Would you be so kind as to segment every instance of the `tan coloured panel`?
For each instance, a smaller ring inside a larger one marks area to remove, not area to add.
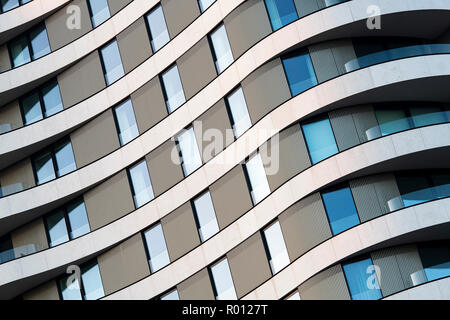
[[[62,73],[57,77],[63,102],[64,108],[67,108],[87,98],[97,92],[105,88],[105,81],[98,51],[95,51],[90,54]]]
[[[102,280],[105,295],[112,293],[142,279],[150,274],[150,270],[141,234],[139,233],[108,251],[102,254],[97,258]]]
[[[249,113],[252,123],[256,122],[272,110],[291,97],[286,77],[284,73],[283,67],[280,59],[278,58],[259,68],[247,77],[242,83],[243,90],[245,95]]]
[[[166,191],[184,178],[183,172],[180,164],[174,163],[172,160],[172,152],[177,158],[177,149],[174,141],[170,139],[146,156],[148,168],[151,179],[155,197]]]
[[[54,51],[66,45],[84,35],[92,29],[92,25],[89,11],[87,3],[87,0],[74,0],[68,5],[62,8],[55,13],[48,17],[45,21],[48,37],[51,49]],[[73,5],[76,6],[80,9],[79,22],[79,26],[69,29],[68,24],[72,26],[74,11],[67,11],[68,7]]]
[[[111,16],[115,14],[127,5],[133,1],[134,0],[108,0],[108,4]]]
[[[26,300],[60,300],[57,286],[56,281],[52,280],[24,294],[23,295],[23,299]]]
[[[186,97],[186,99],[189,99],[203,88],[217,76],[217,75],[210,47],[207,38],[205,37],[179,58],[177,64]]]
[[[200,241],[194,216],[190,202],[189,201],[165,217],[161,221],[170,258],[170,261],[174,261],[199,245]]]
[[[207,269],[204,269],[189,278],[178,285],[177,288],[179,294],[180,300],[215,300],[214,295],[208,271]]]
[[[35,186],[35,181],[31,161],[29,158],[27,158],[5,169],[0,172],[0,185],[2,189],[3,196],[27,189]]]
[[[121,146],[120,145],[112,111],[111,108],[74,132],[70,135],[75,158],[77,164],[77,168],[80,168],[99,159],[117,149]]]
[[[210,191],[216,213],[217,218],[220,229],[222,229],[228,225],[246,212],[252,207],[252,203],[243,170],[242,166],[238,165],[228,173],[216,182],[210,187]]]
[[[117,40],[125,73],[128,73],[152,55],[152,51],[144,17],[141,17],[117,36]]]
[[[6,71],[11,69],[11,61],[9,56],[8,47],[6,44],[2,46],[0,46],[0,72]]]
[[[85,204],[91,228],[91,232],[121,217],[134,210],[134,204],[130,188],[126,171],[124,170],[119,173],[88,192],[84,196]]]
[[[200,142],[201,144],[203,162],[205,163],[221,152],[224,148],[234,141],[234,137],[224,100],[222,99],[197,119],[198,123],[195,128],[196,139],[200,149]],[[201,130],[199,130],[199,126],[201,126]],[[228,139],[226,138],[228,133]]]
[[[161,2],[163,9],[166,21],[167,26],[171,39],[175,37],[179,33],[196,19],[200,14],[200,10],[197,1],[199,0],[162,0]]]
[[[44,223],[42,217],[23,226],[16,230],[11,233],[11,238],[14,250],[14,254],[16,258],[18,258],[48,248],[48,242],[45,229]]]
[[[20,108],[19,102],[17,101],[12,102],[7,105],[0,108],[0,134],[23,126],[23,123]]]
[[[160,82],[158,77],[156,77],[132,94],[131,97],[140,134],[146,131],[168,115],[167,109]]]
[[[227,33],[234,57],[238,57],[241,55],[256,43],[271,33],[272,31],[268,15],[265,7],[264,0],[250,0],[245,2],[227,16],[224,21],[226,27]]]
[[[238,298],[241,297],[257,287],[262,283],[270,278],[272,275],[268,260],[260,233],[258,232],[227,254],[227,256],[235,287]]]

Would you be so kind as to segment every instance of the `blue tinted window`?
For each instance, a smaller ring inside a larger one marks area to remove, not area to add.
[[[159,5],[147,15],[147,21],[150,33],[151,41],[151,45],[154,53],[162,47],[168,42],[169,42],[170,38],[165,20],[163,11],[161,5]]]
[[[40,97],[38,92],[35,92],[21,99],[21,105],[23,114],[24,124],[27,125],[35,122],[39,120],[43,119],[42,109],[41,106]]]
[[[70,226],[70,239],[74,239],[87,233],[90,232],[90,229],[85,205],[82,199],[78,201],[67,206],[67,213],[68,219]]]
[[[2,12],[6,12],[7,11],[15,8],[19,6],[19,0],[1,0],[1,6]]]
[[[10,235],[6,235],[0,238],[0,263],[3,263],[14,259],[14,252]]]
[[[55,151],[55,160],[57,168],[57,176],[59,177],[69,173],[75,170],[76,166],[73,151],[72,146],[70,141],[66,141],[56,146]]]
[[[174,289],[174,290],[161,297],[161,300],[180,300],[179,297],[177,289]]]
[[[34,167],[38,186],[39,185],[56,178],[55,171],[53,164],[52,154],[49,150],[36,156],[33,160]]]
[[[231,118],[231,121],[233,125],[233,129],[236,139],[240,136],[247,130],[251,127],[251,120],[248,111],[242,88],[240,87],[229,95],[226,99],[227,99],[229,109]]]
[[[54,80],[42,88],[42,99],[44,103],[45,117],[50,116],[62,110],[63,110],[63,106],[59,88],[58,83]]]
[[[276,30],[299,18],[298,17],[297,12],[293,0],[265,0],[266,5],[270,18],[273,29]]]
[[[234,60],[224,24],[223,24],[210,34],[210,38],[213,49],[215,65],[218,73],[220,73],[228,67]]]
[[[201,12],[203,12],[213,4],[216,0],[198,0]]]
[[[441,111],[439,107],[414,107],[410,109],[413,122],[415,127],[419,127],[429,125],[437,124],[447,122],[447,118],[446,117],[445,112]]]
[[[50,51],[50,47],[47,35],[46,29],[44,25],[40,25],[34,29],[30,32],[30,36],[31,46],[33,54],[33,60],[41,57],[49,53]]]
[[[374,300],[381,299],[382,296],[373,266],[373,261],[369,258],[363,260],[343,265],[343,268],[352,299],[355,300]]]
[[[46,219],[46,224],[49,237],[49,244],[51,248],[62,243],[67,242],[69,238],[64,212],[65,211],[59,210],[49,215]]]
[[[430,281],[445,277],[450,276],[450,248],[448,245],[436,243],[432,244],[423,244],[419,245],[419,252],[427,279]]]
[[[437,175],[432,175],[431,177],[433,184],[434,196],[435,194],[436,198],[440,198],[449,197],[450,195],[450,174],[435,174]]]
[[[360,221],[356,210],[351,192],[349,187],[344,187],[344,188],[322,193],[324,203],[333,233],[335,235],[348,229],[360,223]]]
[[[295,96],[299,94],[316,85],[317,85],[317,81],[311,59],[309,54],[307,52],[291,57],[283,59],[283,63],[292,95]]]
[[[136,208],[138,208],[143,205],[150,201],[154,198],[154,195],[150,178],[148,171],[147,164],[145,160],[140,162],[140,163],[129,169],[129,174],[132,185],[133,196]]]
[[[428,179],[425,175],[397,175],[397,182],[398,188],[402,198],[404,206],[406,207],[422,203],[428,201],[435,199],[430,181]]]
[[[210,268],[211,273],[213,282],[213,286],[215,290],[216,300],[236,300],[237,298],[233,281],[232,277],[227,258],[225,258]]]
[[[412,127],[410,122],[406,115],[405,111],[401,109],[377,109],[375,112],[377,120],[379,124],[380,129],[382,136],[410,129]]]
[[[95,27],[96,27],[105,21],[110,17],[110,13],[107,0],[90,0],[88,1],[91,13],[91,20],[94,28]]]
[[[73,282],[69,282],[69,277],[65,277],[59,281],[59,285],[61,293],[61,299],[64,300],[82,300],[82,297],[80,288],[80,284],[77,278],[77,277],[70,278]]]
[[[157,271],[170,263],[170,261],[161,224],[159,224],[144,233],[145,238],[148,252],[150,268],[152,273]]]
[[[101,55],[103,63],[105,75],[105,79],[108,86],[109,85],[116,81],[124,75],[124,71],[118,46],[116,40],[114,40],[101,49]]]
[[[13,63],[13,67],[17,67],[31,61],[31,57],[29,48],[28,39],[26,35],[24,35],[12,41],[11,40],[10,46],[11,56]]]
[[[82,268],[82,276],[81,274],[83,289],[84,287],[84,300],[96,300],[104,296],[104,292],[102,282],[98,265],[96,260],[95,262],[86,266]]]
[[[334,136],[329,119],[320,120],[302,125],[303,132],[307,145],[312,162],[314,164],[335,154],[339,151],[338,150]]]
[[[177,65],[175,65],[162,74],[161,78],[163,83],[163,90],[165,97],[166,103],[169,113],[174,111],[186,101],[181,81],[178,70]]]
[[[134,112],[131,100],[127,100],[127,101],[123,103],[114,109],[116,120],[118,126],[120,143],[123,145],[134,139],[139,134]]]

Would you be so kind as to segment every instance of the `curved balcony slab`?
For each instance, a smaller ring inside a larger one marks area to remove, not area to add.
[[[57,137],[73,130],[123,100],[166,68],[217,25],[220,19],[226,16],[240,4],[243,0],[225,1],[219,0],[184,31],[141,65],[112,85],[76,105],[48,118],[25,127],[0,135],[0,169],[19,160],[48,145]],[[346,37],[368,35],[372,32],[364,26],[368,17],[365,5],[368,0],[354,0],[319,11],[301,19],[281,29],[262,40],[237,59],[233,65],[179,109],[188,109],[194,117],[213,105],[253,71],[272,58],[277,56],[293,46],[302,46],[314,42]],[[425,10],[423,4],[407,1],[394,5],[386,0],[374,0],[379,4],[385,26],[379,35],[399,36],[404,35],[431,36],[443,28],[442,23],[438,25],[430,24],[430,21],[446,21],[445,14],[450,20],[450,3],[430,2]],[[399,24],[399,21],[405,21],[414,16],[415,25]],[[433,25],[430,29],[422,27],[424,25]],[[197,108],[200,103],[203,108]]]

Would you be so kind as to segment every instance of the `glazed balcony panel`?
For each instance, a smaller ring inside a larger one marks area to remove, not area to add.
[[[450,295],[449,290],[450,278],[444,278],[436,281],[426,283],[389,296],[383,299],[388,300],[450,300]]]
[[[36,130],[36,131],[38,135],[42,135],[43,132],[47,132],[49,130],[54,131],[54,129],[47,129],[50,128],[58,128],[57,124],[53,125],[49,122],[48,121],[54,122],[50,119],[46,119],[45,121],[42,121],[47,123],[43,129],[41,130]],[[77,112],[76,114],[74,110],[73,110],[75,114],[74,113],[73,117],[64,117],[65,119],[69,119],[68,121],[73,123],[75,126],[75,123],[73,122],[75,119],[80,117],[80,113],[81,114],[85,115],[83,120],[80,120],[84,122],[85,121],[93,115],[92,110],[93,110],[91,107],[89,114],[92,114],[86,118],[86,114],[85,112],[81,113]],[[102,95],[98,94],[94,97],[97,97],[96,101],[95,102],[95,107],[98,108],[102,103],[106,103],[109,105],[110,105],[119,101],[116,100],[109,103],[105,100],[106,96],[105,94]],[[336,7],[329,8],[326,10],[337,10],[337,7],[344,7],[344,5],[346,9],[338,9],[341,10],[350,10],[350,8],[346,7],[350,4],[342,4]],[[316,17],[316,19],[322,19],[321,12],[317,13],[307,17],[308,20],[312,18],[312,17]],[[249,66],[253,66],[255,64],[254,63],[248,60],[248,59],[253,60],[253,57],[249,57],[251,56],[248,54],[244,54],[244,56],[247,56],[247,63]],[[301,20],[293,24],[298,24],[302,25],[302,27],[298,29],[302,30],[304,30],[300,32],[304,32],[305,28],[304,29],[303,24]],[[9,134],[11,135],[7,135],[9,139],[10,138],[14,138],[16,136],[16,132],[12,133]],[[144,70],[140,70],[141,74],[152,74],[152,72],[148,73],[150,72]],[[422,19],[428,19],[428,15],[429,13],[423,15]],[[197,19],[194,23],[194,26],[198,20],[202,20],[204,15],[203,15]],[[65,123],[61,124],[61,119],[58,119],[59,123],[59,125],[65,126],[67,124]],[[57,134],[54,132],[51,134],[46,136],[48,137],[43,139],[48,139],[49,136]],[[237,64],[244,64],[245,60],[241,59],[240,58],[241,62]],[[7,143],[2,144],[2,146],[8,146],[11,144],[6,142]],[[182,38],[182,37],[181,33],[175,40],[177,40],[176,43],[178,40],[178,38]],[[83,102],[82,105],[90,105],[90,103],[87,103]],[[309,21],[307,21],[303,21],[305,26],[308,24],[305,22],[308,22],[310,25]],[[12,141],[24,141],[20,139],[19,139],[15,139]],[[10,151],[5,150],[5,154],[9,153]],[[292,32],[294,28],[290,28],[290,32]],[[136,87],[134,81],[133,83],[133,87]],[[349,15],[347,14],[343,16],[349,17]],[[262,57],[266,57],[265,53],[264,55],[263,53]],[[56,121],[57,120],[56,117],[52,119]],[[35,135],[30,135],[33,137],[38,137]],[[187,32],[190,27],[191,29],[191,26],[186,29]],[[318,37],[317,34],[321,33],[319,32],[317,33],[316,33],[316,37]],[[17,147],[11,146],[13,147],[12,151],[13,150]],[[110,92],[109,88],[105,90]],[[80,107],[82,106],[78,105],[74,107]],[[93,97],[88,100],[91,100],[95,98]],[[76,122],[76,123],[80,123],[77,119]],[[256,50],[256,48],[254,48],[251,50]],[[71,125],[69,125],[69,127],[74,127]],[[28,132],[23,132],[23,134],[27,133]],[[279,50],[282,50],[282,48],[279,48]],[[122,86],[120,87],[124,88],[126,87]],[[99,107],[102,109],[105,107]],[[44,125],[44,123],[43,123],[40,125]],[[38,126],[38,124],[36,124],[34,125]],[[351,30],[354,28],[350,28]],[[40,138],[37,140],[41,140]],[[265,40],[261,41],[264,42]],[[320,26],[321,28],[323,27],[321,26]],[[268,41],[267,41],[265,42],[270,42]],[[258,62],[257,66],[259,64]],[[126,95],[122,96],[125,97],[125,96]],[[206,12],[205,15],[207,14]],[[130,76],[131,78],[131,73]]]

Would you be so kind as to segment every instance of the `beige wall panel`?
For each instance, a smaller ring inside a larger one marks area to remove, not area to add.
[[[332,236],[325,209],[319,193],[315,193],[298,202],[289,208],[280,215],[279,219],[284,237],[289,256],[292,261],[302,255],[315,246]]]
[[[6,44],[1,46],[0,47],[0,72],[1,72],[12,69],[11,68],[11,61],[9,56],[8,47]]]
[[[106,295],[116,291],[134,283],[135,282],[142,279],[150,274],[149,266],[141,234],[139,233],[108,251],[100,255],[97,259],[101,275],[104,290]]]
[[[161,221],[169,254],[170,258],[170,261],[174,261],[196,247],[196,246],[200,244],[200,239],[198,233],[196,224],[190,202],[189,201],[165,217]]]
[[[238,218],[252,207],[252,203],[243,170],[242,166],[238,165],[228,173],[217,181],[210,187],[210,191],[216,213],[217,218],[220,229],[222,229]]]
[[[14,254],[16,258],[17,258],[48,248],[48,243],[44,223],[42,217],[23,226],[16,230],[11,233],[11,238],[14,250]]]
[[[237,58],[240,56],[252,46],[272,32],[270,21],[265,7],[264,0],[249,0],[240,5],[237,9],[232,11],[225,19],[224,22],[226,27],[227,33],[234,57]]]
[[[103,72],[98,51],[94,51],[89,55],[78,62],[73,66],[59,75],[57,76],[63,102],[64,108],[67,108],[87,98],[93,94],[105,88],[105,81]]]
[[[133,105],[140,134],[144,132],[153,126],[165,117],[166,117],[168,113],[160,82],[158,77],[154,77],[150,82],[148,82],[131,95]]]
[[[252,123],[255,123],[265,115],[282,103],[291,97],[290,92],[281,62],[282,61],[278,58],[259,68],[246,78],[242,83],[242,85]]]
[[[84,196],[85,204],[91,228],[91,232],[121,217],[134,210],[134,204],[130,188],[126,171],[124,170],[119,173],[88,192]]]
[[[181,283],[177,287],[178,293],[181,300],[213,300],[215,299],[209,275],[207,269],[205,268]]]
[[[205,37],[178,59],[177,64],[186,97],[186,99],[189,99],[203,88],[216,77],[217,74],[208,41],[209,40]]]
[[[115,14],[127,5],[133,1],[134,0],[108,0],[108,4],[111,16]]]
[[[162,5],[167,26],[171,39],[175,37],[179,33],[190,24],[200,15],[200,11],[199,6],[197,0],[162,0],[161,3]]]
[[[2,189],[3,196],[16,192],[24,190],[35,186],[35,181],[31,161],[29,158],[27,158],[7,168],[0,172],[0,185]]]
[[[299,124],[295,124],[280,133],[278,142],[268,143],[264,144],[261,149],[261,152],[263,163],[267,164],[265,168],[270,188],[273,191],[288,180],[311,165],[305,141]],[[279,167],[275,174],[268,175],[274,170],[276,161],[279,161]]]
[[[77,39],[92,30],[92,25],[89,11],[87,3],[87,0],[74,0],[69,4],[48,17],[45,21],[48,37],[51,49],[54,51]],[[80,8],[80,28],[68,29],[67,26],[67,22],[73,14],[73,12],[67,13],[67,7],[74,4]]]
[[[144,17],[141,17],[117,36],[117,40],[125,73],[128,73],[152,55],[152,51]]]
[[[170,139],[163,144],[146,156],[147,163],[150,176],[155,197],[166,191],[184,178],[183,172],[180,164],[173,163],[171,156],[172,152],[176,152],[177,155],[177,150],[175,142]]]
[[[242,243],[227,254],[228,261],[232,275],[237,296],[240,298],[270,278],[272,275],[263,243],[260,232],[258,232]]]
[[[302,300],[349,300],[350,297],[342,268],[340,265],[336,265],[321,272],[308,280],[299,287],[300,296]]]
[[[52,280],[24,294],[23,295],[23,299],[26,300],[60,300],[57,286],[56,281]]]
[[[7,105],[0,108],[0,134],[23,126],[23,123],[20,108],[19,102],[17,100]]]
[[[199,127],[195,127],[196,138],[200,149],[200,142],[202,142],[202,154],[203,162],[205,163],[221,152],[224,148],[234,141],[234,137],[224,100],[222,99],[197,119],[201,122],[202,131],[197,128]],[[218,129],[223,139],[216,142],[215,140],[216,134],[219,134]],[[210,145],[216,145],[224,147],[212,150]],[[230,137],[227,144],[227,131]],[[208,132],[212,134],[214,136],[209,136]]]
[[[106,155],[119,148],[120,144],[114,120],[114,117],[111,109],[109,109],[102,114],[75,131],[70,136],[76,162],[78,168],[82,167]]]

